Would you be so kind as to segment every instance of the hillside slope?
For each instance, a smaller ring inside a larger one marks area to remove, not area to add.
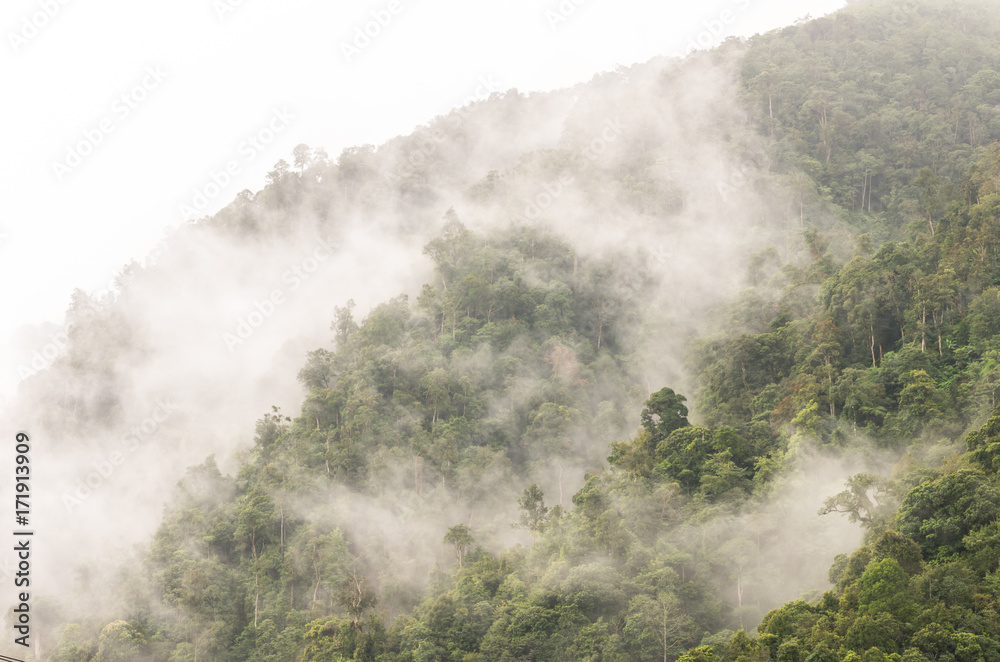
[[[270,174],[268,187],[169,237],[155,257],[124,272],[118,295],[94,302],[81,292],[68,316],[69,351],[23,385],[21,406],[70,458],[107,452],[106,439],[127,430],[155,393],[177,393],[177,410],[134,461],[163,467],[136,519],[167,504],[148,549],[107,572],[79,573],[46,597],[39,660],[670,660],[999,659],[996,442],[1000,319],[1000,13],[990,3],[870,2],[678,62],[655,61],[605,74],[567,91],[495,94],[384,145],[348,149],[335,160],[304,145]],[[269,396],[282,403],[257,421],[250,447],[240,435],[246,408]],[[94,500],[141,489],[123,470]],[[92,500],[65,515],[83,527]],[[262,304],[277,287],[299,298]],[[373,301],[363,315],[351,287]]]

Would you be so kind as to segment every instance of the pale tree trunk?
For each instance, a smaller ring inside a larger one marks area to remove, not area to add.
[[[740,564],[737,566],[736,581],[737,599],[738,607],[740,610],[739,620],[741,629],[745,629],[744,620],[742,610],[742,598],[744,591],[742,570],[744,565]]]
[[[662,636],[661,643],[663,650],[663,662],[668,662],[668,645],[669,623],[669,611],[664,607],[662,614],[662,619],[663,617],[661,634]]]
[[[921,333],[921,350],[922,354],[925,350],[926,342],[926,304],[922,303]]]
[[[258,625],[259,603],[259,575],[255,573],[255,594],[254,617],[254,627],[256,628]]]
[[[774,131],[773,110],[772,97],[771,93],[768,94],[769,114],[769,133],[772,138],[774,135]]]
[[[935,323],[935,328],[937,336],[937,343],[939,351],[939,356],[943,356],[942,342],[941,327],[943,325],[945,313],[942,309],[940,316],[940,321],[938,321],[938,317],[936,314],[932,314],[932,318]]]
[[[864,175],[861,199],[861,203],[860,207],[862,212],[864,212],[865,202],[865,197],[867,186],[867,171]]]
[[[833,380],[833,370],[829,358],[827,358],[826,363],[828,375],[829,392],[830,402],[829,404],[831,417],[835,417],[835,404],[833,391],[834,387]]]
[[[315,541],[313,547],[313,557],[315,576],[316,581],[312,598],[313,604],[318,600],[318,590],[321,584],[320,557]]]

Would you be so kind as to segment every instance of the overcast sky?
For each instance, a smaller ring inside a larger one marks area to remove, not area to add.
[[[311,0],[175,0],[158,4],[123,0],[6,0],[0,10],[0,78],[3,157],[0,161],[0,280],[6,304],[0,317],[0,397],[11,394],[18,380],[18,359],[10,349],[22,324],[61,323],[73,288],[101,293],[129,259],[142,260],[168,228],[183,223],[191,210],[209,214],[226,205],[241,189],[261,189],[266,173],[298,143],[325,148],[334,159],[344,147],[366,143],[379,144],[461,104],[465,98],[515,87],[524,92],[555,89],[590,79],[596,73],[663,55],[685,55],[694,45],[711,46],[730,36],[749,36],[838,9],[845,0],[731,0],[690,3],[642,0],[389,0],[334,2]],[[212,178],[232,161],[240,168],[231,181],[219,174]]]

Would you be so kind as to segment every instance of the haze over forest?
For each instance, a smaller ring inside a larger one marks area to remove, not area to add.
[[[30,650],[3,641],[3,654],[39,661],[617,661],[1000,660],[1000,415],[1000,8],[985,0],[856,0],[836,13],[677,58],[656,57],[553,92],[484,89],[467,103],[383,144],[354,146],[336,155],[303,143],[272,166],[263,189],[242,191],[220,212],[185,223],[123,269],[109,293],[75,292],[64,323],[25,330],[24,345],[57,347],[30,371],[4,415],[4,430],[30,432],[34,528]],[[15,556],[0,552],[4,586],[11,584]]]

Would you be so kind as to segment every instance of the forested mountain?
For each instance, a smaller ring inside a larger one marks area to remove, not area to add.
[[[493,94],[384,145],[347,149],[337,159],[303,145],[270,173],[268,185],[168,238],[153,261],[124,271],[117,294],[98,301],[79,293],[68,315],[68,353],[25,382],[20,398],[67,451],[129,424],[135,389],[172,362],[153,302],[175,277],[194,290],[224,290],[203,265],[220,253],[256,256],[240,270],[279,274],[318,235],[336,263],[367,232],[392,259],[424,260],[420,279],[363,313],[348,293],[305,290],[306,307],[329,309],[327,341],[286,346],[268,358],[298,374],[297,409],[274,407],[257,421],[253,437],[230,447],[197,428],[223,419],[227,382],[209,382],[151,444],[191,461],[138,556],[44,597],[38,661],[122,660],[299,662],[777,660],[782,662],[1000,660],[1000,134],[1000,8],[989,2],[858,0],[832,15],[672,61],[658,60],[608,73],[566,91]],[[212,345],[186,361],[250,349],[256,339],[228,326],[213,328]],[[178,333],[207,321],[194,293]]]

